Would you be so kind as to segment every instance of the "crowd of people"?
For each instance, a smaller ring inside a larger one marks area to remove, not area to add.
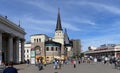
[[[111,58],[105,57],[102,59],[99,58],[87,57],[88,58],[84,57],[80,59],[77,58],[73,58],[64,60],[57,59],[55,58],[52,63],[53,64],[53,68],[56,69],[61,69],[64,65],[69,64],[70,64],[74,67],[72,68],[76,68],[77,66],[77,64],[86,63],[92,64],[98,62],[100,62],[104,64],[113,64],[115,69],[120,69],[120,58],[119,57],[115,57]],[[4,64],[4,62],[0,65],[3,66],[3,72],[1,73],[18,73],[17,69],[14,67],[13,68],[13,63],[11,62],[9,62],[7,66]],[[44,62],[40,59],[37,64],[36,66],[38,66],[38,69],[39,71],[44,69],[46,65],[46,63],[42,63]],[[26,60],[25,62],[27,66],[28,65],[29,67],[30,61],[30,60]]]
[[[115,70],[116,69],[120,69],[120,57],[101,57],[103,58],[98,57],[98,58],[90,56],[91,57],[84,57],[82,60],[83,63],[91,63],[100,62],[104,64],[109,64],[114,65]]]

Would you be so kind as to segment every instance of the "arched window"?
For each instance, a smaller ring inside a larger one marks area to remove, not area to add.
[[[38,43],[38,38],[37,41]]]
[[[41,39],[39,37],[39,42],[41,42]]]

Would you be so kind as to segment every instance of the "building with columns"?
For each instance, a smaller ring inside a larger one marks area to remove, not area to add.
[[[25,41],[24,37],[26,33],[25,32],[23,28],[22,28],[18,25],[17,25],[11,21],[7,19],[7,15],[6,17],[0,16],[0,64],[2,62],[9,63],[7,62],[12,61],[14,63],[19,63],[19,43],[21,43],[20,47],[21,46],[20,50],[21,48],[21,62],[24,62],[24,41]]]

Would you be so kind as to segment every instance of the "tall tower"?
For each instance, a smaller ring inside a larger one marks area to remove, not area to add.
[[[58,42],[62,44],[61,50],[61,54],[64,54],[64,35],[61,23],[60,13],[60,9],[58,7],[58,11],[57,22],[54,36],[53,41]]]

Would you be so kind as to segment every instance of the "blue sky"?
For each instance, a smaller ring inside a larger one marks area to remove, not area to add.
[[[120,44],[120,4],[120,0],[0,0],[0,15],[4,16],[8,16],[8,19],[18,24],[20,20],[21,27],[23,27],[27,33],[25,37],[28,42],[30,39],[30,35],[35,34],[45,34],[51,37],[55,36],[54,35],[56,24],[57,18],[58,8],[60,8],[61,20],[62,25],[63,29],[66,28],[70,39],[79,39],[81,40],[82,48],[83,51],[86,51],[88,46],[94,46],[98,47],[99,45],[106,44]]]

